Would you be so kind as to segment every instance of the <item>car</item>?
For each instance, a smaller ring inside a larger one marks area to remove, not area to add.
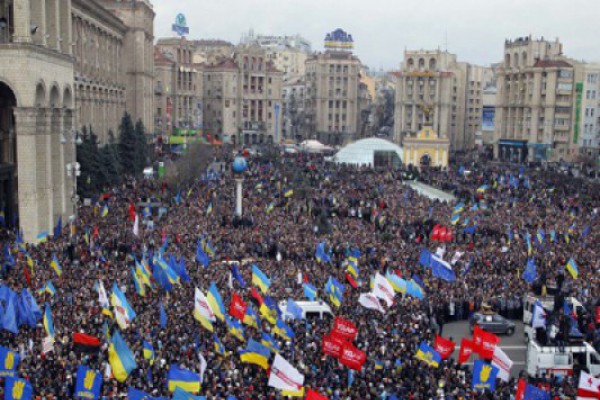
[[[480,313],[475,313],[470,320],[470,328],[472,332],[476,324],[481,328],[489,332],[497,334],[505,334],[511,336],[515,331],[515,323],[506,319],[500,315],[496,314]]]

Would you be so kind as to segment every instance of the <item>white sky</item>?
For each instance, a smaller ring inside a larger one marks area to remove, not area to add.
[[[398,69],[405,49],[444,49],[447,36],[448,50],[456,54],[459,60],[485,65],[502,60],[504,39],[531,35],[554,40],[557,36],[562,42],[565,55],[576,59],[600,62],[600,0],[345,0],[152,0],[156,14],[155,31],[156,38],[173,36],[171,26],[179,12],[186,15],[191,39],[225,39],[237,45],[242,34],[252,28],[256,34],[281,35],[299,34],[312,42],[313,50],[322,50],[325,34],[341,27],[353,36],[355,43],[354,53],[370,68]]]

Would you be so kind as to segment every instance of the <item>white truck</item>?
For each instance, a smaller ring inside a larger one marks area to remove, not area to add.
[[[556,376],[571,376],[582,370],[586,371],[593,376],[600,374],[600,355],[596,351],[589,343],[585,342],[579,345],[568,345],[563,348],[555,346],[542,346],[534,340],[530,340],[528,344],[526,365],[529,376],[534,377],[538,377],[544,374],[548,375],[552,374]]]
[[[538,300],[549,315],[554,308],[554,296],[536,297],[532,295],[527,295],[524,300],[523,309],[524,337],[526,342],[535,339],[535,329],[532,328],[531,323],[533,313],[533,309],[536,302]],[[566,297],[567,302],[576,315],[582,315],[585,310],[583,305],[574,297]]]

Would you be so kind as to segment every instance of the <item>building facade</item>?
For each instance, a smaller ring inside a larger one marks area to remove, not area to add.
[[[303,77],[297,77],[288,80],[283,83],[283,89],[282,98],[283,108],[282,137],[284,141],[297,142],[301,142],[307,138],[304,137],[305,131],[304,127],[306,122],[305,109],[305,82]]]
[[[472,149],[475,144],[475,134],[481,127],[482,92],[485,81],[490,78],[492,72],[489,68],[458,62],[455,55],[445,51],[417,50],[419,51],[405,51],[401,71],[397,73],[394,139],[397,143],[402,143],[405,136],[414,134],[422,129],[426,124],[424,110],[432,110],[432,127],[449,138],[451,151],[462,151]]]
[[[428,167],[438,167],[447,168],[449,160],[449,148],[450,144],[448,139],[445,135],[436,133],[431,126],[425,125],[418,133],[410,135],[404,138],[403,146],[404,160],[404,164],[414,166],[420,169]]]
[[[218,63],[204,66],[203,83],[204,118],[206,131],[213,137],[224,142],[249,144],[276,143],[281,142],[282,108],[282,95],[283,73],[275,68],[273,64],[267,60],[265,50],[256,45],[241,45],[236,47],[233,57],[223,60]]]
[[[359,108],[360,60],[349,51],[333,50],[327,50],[312,56],[306,61],[305,90],[306,124],[307,131],[305,137],[318,140],[325,144],[334,145],[339,145],[357,138],[359,130],[360,116]]]
[[[563,57],[562,45],[558,40],[550,42],[543,39],[533,39],[529,36],[505,41],[504,62],[498,71],[496,112],[494,144],[494,156],[499,159],[512,162],[556,160],[568,160],[573,154],[574,142],[578,143],[573,115],[576,96],[575,74],[578,64]]]
[[[575,90],[576,98],[575,119],[575,133],[578,135],[577,142],[580,154],[588,157],[598,158],[600,151],[600,64],[586,64],[581,67],[576,75],[576,86]],[[580,102],[580,108],[576,107],[578,102]]]
[[[142,88],[148,81],[152,82],[153,58],[137,60],[140,55],[138,49],[152,42],[153,12],[149,2],[140,0],[125,3],[107,0],[72,0],[56,1],[0,0],[0,197],[6,220],[9,226],[18,224],[23,231],[25,240],[31,241],[42,232],[51,232],[59,218],[65,219],[74,212],[73,204],[76,200],[73,177],[67,174],[67,167],[74,167],[74,133],[83,125],[90,125],[99,136],[116,127],[114,121],[124,108],[142,119],[148,128],[152,126],[152,121],[147,122],[147,108],[151,109],[152,97],[148,98]]]

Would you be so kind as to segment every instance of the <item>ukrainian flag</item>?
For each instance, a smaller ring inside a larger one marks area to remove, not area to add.
[[[195,394],[199,392],[200,388],[200,376],[192,371],[181,368],[176,364],[171,364],[169,369],[167,381],[168,383],[168,389],[171,393],[175,391],[176,388],[179,388],[188,392]]]
[[[273,201],[269,203],[266,208],[266,213],[268,214],[274,210],[275,205]]]
[[[206,298],[212,309],[216,317],[221,321],[225,321],[225,308],[223,303],[222,298],[214,282],[211,282],[211,285],[208,291]]]
[[[262,333],[261,343],[272,351],[274,352],[278,352],[281,350],[280,349],[277,343],[274,338],[273,338],[267,333]]]
[[[260,288],[262,292],[266,294],[270,286],[270,279],[254,264],[252,267],[252,283]]]
[[[141,282],[142,284],[147,286],[152,289],[152,283],[151,285],[150,277],[147,273],[144,266],[138,262],[136,260],[136,265],[135,274],[136,272],[138,278]]]
[[[395,274],[392,274],[388,272],[386,275],[386,279],[389,281],[395,292],[400,293],[406,293],[407,282],[406,281]]]
[[[105,205],[102,210],[101,215],[103,218],[107,216],[108,214],[109,208],[108,210],[108,205]]]
[[[566,266],[567,271],[570,273],[573,278],[573,279],[577,279],[579,274],[578,268],[576,263],[573,259],[572,256],[567,263]]]
[[[343,291],[343,285],[339,283],[336,279],[330,276],[326,284],[325,290],[329,295],[330,300],[335,307],[340,307],[342,301]]]
[[[143,297],[145,296],[145,287],[142,282],[136,270],[132,267],[131,266],[132,279],[133,277],[134,284],[137,294],[138,294]]]
[[[458,214],[454,214],[451,218],[450,222],[451,222],[452,225],[456,225],[458,222],[460,218],[460,215]]]
[[[477,190],[478,193],[482,193],[486,191],[489,187],[488,185],[482,185],[484,186],[480,186]]]
[[[143,353],[144,359],[149,360],[150,364],[152,365],[154,361],[155,357],[155,353],[152,344],[144,340],[143,343]]]
[[[273,329],[273,333],[279,336],[283,339],[288,341],[292,340],[295,336],[295,334],[291,328],[287,325],[280,319],[278,319],[274,328]]]
[[[50,265],[57,275],[59,278],[62,274],[62,269],[57,259],[55,253],[51,262]]]
[[[39,233],[36,238],[36,241],[38,244],[46,242],[49,234],[48,235],[48,231],[44,231],[40,233]]]
[[[274,324],[276,323],[278,316],[277,310],[276,307],[277,307],[274,301],[268,301],[266,300],[270,297],[267,297],[260,306],[259,310],[261,315],[265,318],[266,318],[269,323]],[[268,304],[271,303],[273,304]]]
[[[250,338],[247,348],[240,350],[240,358],[241,362],[258,365],[259,366],[266,370],[269,368],[269,359],[271,355],[270,349]]]
[[[532,252],[531,236],[528,232],[526,235],[526,240],[528,251],[528,255],[531,256]]]
[[[303,385],[299,391],[286,390],[282,390],[281,393],[282,396],[293,397],[297,397],[304,398],[305,393],[305,389]]]
[[[380,360],[375,360],[375,370],[383,370],[384,368],[384,363]]]
[[[288,198],[292,196],[293,196],[294,192],[294,190],[290,188],[289,188],[284,191],[284,197]]]
[[[462,212],[464,209],[465,204],[463,202],[459,202],[454,208],[453,214],[456,214]]]
[[[243,323],[256,329],[259,329],[260,323],[259,317],[258,316],[250,305],[247,306],[245,317],[244,315]]]
[[[245,341],[244,335],[244,331],[243,327],[239,321],[235,319],[231,319],[226,315],[225,314],[225,319],[228,330],[228,332],[241,341]]]
[[[115,331],[114,336],[113,334],[109,348],[109,362],[111,366],[113,374],[118,382],[124,382],[127,378],[131,371],[138,367],[133,354],[122,338],[119,332]]]
[[[211,201],[208,205],[206,212],[206,214],[207,216],[211,214],[213,210],[213,204]]]
[[[356,257],[349,257],[348,260],[348,264],[347,271],[351,274],[356,278],[358,277],[358,275],[360,272],[357,264]]]
[[[53,321],[51,313],[50,306],[47,302],[45,305],[45,310],[43,320],[44,327],[49,337],[51,337],[53,341],[54,339],[55,333],[54,328]]]
[[[208,256],[212,258],[214,258],[215,254],[215,251],[209,239],[205,242],[203,242],[203,249]]]
[[[220,340],[215,334],[214,337],[214,349],[217,354],[222,356],[226,356],[226,351],[224,346]]]
[[[415,355],[415,358],[419,359],[427,364],[432,367],[439,367],[439,363],[441,362],[441,355],[431,347],[424,342],[421,342],[420,346]]]
[[[305,297],[306,297],[312,301],[314,301],[317,295],[317,291],[315,287],[312,285],[308,283],[304,283],[303,285],[303,289]]]

